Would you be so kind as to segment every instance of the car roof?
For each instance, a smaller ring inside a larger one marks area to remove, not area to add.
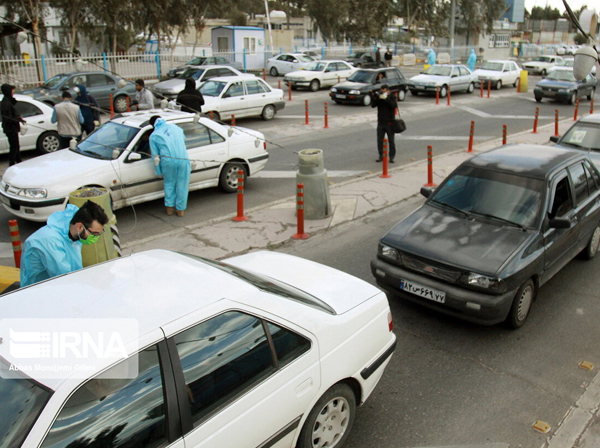
[[[235,76],[229,76],[213,77],[207,80],[207,82],[210,81],[216,81],[227,82],[245,80],[252,80],[261,79],[259,78],[253,74],[241,74],[243,75]]]
[[[357,71],[370,72],[378,73],[379,72],[392,69],[396,69],[399,70],[398,67],[382,67],[380,68],[362,68],[357,70]]]
[[[600,113],[595,113],[597,114],[593,114],[582,117],[579,121],[580,122],[587,123],[600,124]]]
[[[172,121],[178,119],[193,119],[194,115],[189,113],[171,109],[149,109],[151,110],[146,110],[134,112],[123,113],[112,118],[109,122],[126,125],[132,127],[142,128],[146,126],[150,118],[156,114],[167,121]]]
[[[116,77],[110,73],[107,73],[103,71],[73,71],[75,72],[70,72],[60,73],[54,76],[71,76],[78,75],[97,74],[105,74],[114,77]]]
[[[477,155],[465,162],[465,164],[492,170],[511,173],[520,176],[541,179],[545,179],[570,161],[587,157],[583,152],[555,146],[538,145],[528,144],[508,144]]]

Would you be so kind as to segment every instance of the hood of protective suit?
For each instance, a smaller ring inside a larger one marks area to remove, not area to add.
[[[1,88],[0,88],[3,95],[8,97],[12,97],[13,96],[12,93],[14,86],[13,86],[9,84],[2,84]]]
[[[47,221],[47,226],[54,228],[62,234],[64,234],[68,239],[68,232],[71,220],[79,208],[69,203],[64,211],[56,212],[50,215]]]
[[[88,103],[87,95],[87,91],[86,87],[82,84],[77,84],[77,86],[79,90],[78,98],[77,102],[85,104]]]
[[[188,91],[192,90],[196,90],[196,83],[193,79],[189,78],[188,77],[185,81],[185,86],[184,90]]]

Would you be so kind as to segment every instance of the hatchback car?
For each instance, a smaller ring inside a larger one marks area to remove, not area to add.
[[[474,71],[473,73],[477,78],[477,84],[483,83],[486,88],[489,82],[495,89],[499,90],[504,85],[512,85],[516,87],[520,76],[521,70],[514,61],[500,60],[491,60],[483,63],[481,67]]]
[[[551,146],[516,144],[506,145],[478,155],[464,162],[433,191],[423,186],[421,191],[428,199],[422,206],[398,224],[381,239],[376,259],[370,264],[378,285],[394,296],[398,296],[450,315],[481,324],[490,325],[505,321],[516,329],[524,324],[540,288],[574,257],[580,253],[587,259],[594,257],[600,243],[600,174],[585,152]]]
[[[314,62],[307,66],[305,69],[289,73],[284,76],[284,83],[294,89],[302,87],[310,89],[312,91],[316,91],[323,87],[329,87],[346,80],[349,76],[357,70],[356,68],[343,61],[337,60],[325,60]]]
[[[123,80],[110,74],[102,72],[70,72],[56,75],[37,88],[24,90],[21,93],[52,106],[62,101],[62,92],[68,90],[72,95],[74,99],[78,94],[73,89],[79,84],[84,85],[88,93],[92,95],[96,100],[100,107],[108,111],[110,107],[110,95],[112,95],[114,108],[115,112],[124,112],[127,110],[128,102],[132,98],[136,91],[134,84]]]
[[[523,70],[527,70],[529,74],[538,74],[545,77],[551,67],[552,68],[558,64],[562,63],[563,59],[561,56],[551,55],[540,55],[542,56],[535,57],[532,61],[524,63],[522,65]]]
[[[305,68],[310,64],[316,60],[311,57],[300,53],[285,53],[269,59],[268,58],[266,70],[272,76],[284,75],[288,73],[296,71]]]
[[[28,129],[26,135],[19,135],[20,151],[37,149],[41,153],[48,153],[56,151],[60,148],[60,142],[57,130],[57,124],[51,122],[53,112],[53,108],[44,103],[35,100],[29,96],[15,93],[14,97],[18,102],[14,105],[21,117],[28,123]],[[0,154],[9,153],[9,145],[7,137],[3,132],[0,132]],[[4,97],[0,93],[0,101]],[[0,124],[3,118],[0,114]]]
[[[213,78],[205,82],[200,89],[205,101],[202,109],[205,114],[212,117],[218,121],[231,119],[234,114],[236,118],[259,116],[266,121],[271,120],[275,115],[277,111],[284,109],[285,103],[283,96],[283,90],[273,88],[261,79],[253,75]]]
[[[185,88],[185,81],[189,78],[195,80],[197,89],[201,86],[203,82],[216,77],[231,76],[238,76],[243,74],[241,72],[232,67],[220,66],[199,66],[197,67],[190,67],[177,77],[154,84],[150,89],[158,98],[162,99],[164,98],[169,100],[176,99],[177,95]]]
[[[235,192],[237,188],[237,173],[241,168],[248,177],[263,169],[269,157],[263,133],[245,128],[224,126],[204,117],[197,120],[195,115],[178,111],[166,110],[149,110],[124,114],[104,124],[73,149],[64,149],[11,166],[4,173],[0,187],[0,200],[7,211],[19,217],[34,221],[45,221],[52,212],[65,209],[69,194],[83,187],[92,186],[103,187],[109,191],[114,209],[164,197],[163,179],[154,174],[154,163],[150,156],[148,138],[153,129],[148,120],[155,114],[182,128],[192,166],[189,191],[218,186],[227,192]]]
[[[242,72],[243,68],[242,63],[238,61],[231,61],[225,57],[215,56],[199,56],[193,58],[185,64],[179,66],[168,71],[167,76],[170,78],[174,78],[178,76],[184,72],[187,68],[191,67],[207,65],[211,65],[230,66]]]
[[[383,61],[377,61],[375,53],[371,52],[364,52],[356,52],[352,54],[346,58],[346,62],[358,68],[377,68],[383,66]]]
[[[258,252],[217,262],[156,249],[111,261],[11,292],[0,301],[5,343],[0,345],[0,397],[4,416],[0,423],[0,447],[124,447],[223,448],[270,447],[288,448],[341,447],[349,436],[358,408],[372,395],[397,345],[386,295],[365,281],[318,263],[274,252]],[[48,343],[22,343],[22,337],[42,336],[49,327],[57,337]],[[36,356],[36,346],[49,346],[49,355]]]
[[[469,93],[473,93],[475,83],[479,79],[465,65],[436,64],[431,66],[422,73],[418,75],[411,77],[408,82],[408,87],[412,95],[417,95],[421,93],[435,94],[439,88],[439,96],[442,98],[446,97],[449,89],[451,93],[462,91]]]
[[[570,104],[574,104],[577,98],[587,97],[588,101],[594,97],[597,84],[597,79],[592,74],[588,74],[583,80],[579,81],[574,77],[573,68],[569,67],[558,67],[546,76],[548,77],[538,82],[534,90],[534,97],[537,102],[541,102],[543,98],[550,98]]]
[[[372,99],[371,95],[375,92],[380,89],[382,84],[387,84],[391,92],[397,95],[398,101],[404,101],[408,89],[406,79],[400,70],[396,68],[383,68],[379,69],[362,69],[358,70],[348,77],[347,81],[334,85],[330,90],[330,97],[337,103],[361,104],[367,106],[371,104]]]

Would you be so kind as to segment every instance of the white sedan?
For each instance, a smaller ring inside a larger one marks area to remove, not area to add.
[[[506,60],[491,60],[483,63],[482,66],[473,72],[475,76],[477,76],[479,83],[483,83],[484,87],[487,87],[490,82],[491,86],[498,90],[504,85],[508,85],[512,84],[515,87],[520,76],[521,70],[514,61]]]
[[[412,94],[417,95],[423,93],[435,94],[438,88],[440,97],[446,97],[450,88],[451,94],[461,90],[471,94],[474,90],[474,84],[478,79],[465,65],[437,64],[431,66],[422,73],[411,78],[407,84]]]
[[[0,397],[2,404],[0,446],[29,448],[104,447],[234,448],[262,447],[285,448],[341,447],[350,435],[355,418],[376,414],[366,407],[360,416],[356,412],[375,390],[397,344],[387,296],[379,289],[351,275],[314,262],[275,252],[257,252],[216,262],[162,250],[153,250],[106,262],[12,292],[0,300],[1,329],[6,343],[0,344]]]
[[[150,156],[148,139],[152,129],[148,121],[154,115],[159,115],[183,129],[192,166],[189,191],[218,186],[227,192],[235,192],[237,188],[237,171],[243,169],[248,177],[263,169],[269,157],[263,134],[254,130],[224,126],[205,118],[196,119],[195,115],[177,111],[150,110],[123,114],[101,126],[74,149],[65,149],[29,160],[9,167],[2,177],[0,199],[5,209],[18,217],[34,221],[44,222],[52,212],[65,209],[69,194],[83,187],[96,186],[109,190],[114,209],[164,197],[163,179],[154,174],[154,163]]]
[[[316,60],[311,57],[303,54],[289,53],[283,53],[267,60],[267,72],[272,76],[277,76],[281,74],[285,74],[305,68],[311,63]]]
[[[20,151],[37,149],[40,153],[50,153],[59,149],[60,143],[56,123],[51,123],[51,119],[53,112],[53,108],[26,95],[20,94],[15,94],[14,97],[17,101],[15,107],[28,126],[27,133],[19,136]],[[0,154],[9,153],[9,144],[5,134],[0,131]],[[4,97],[0,94],[0,100]],[[2,118],[0,115],[0,123]]]
[[[217,121],[224,120],[229,120],[234,116],[238,118],[254,116],[259,116],[266,121],[271,120],[277,112],[285,107],[284,94],[282,89],[273,88],[261,79],[253,75],[236,76],[212,78],[204,83],[199,90],[202,94],[205,102],[202,108],[203,113]]]
[[[305,69],[289,73],[284,76],[284,82],[293,89],[300,87],[308,88],[312,91],[316,91],[323,87],[329,87],[346,80],[351,74],[358,70],[358,69],[341,60],[324,60],[309,64]]]

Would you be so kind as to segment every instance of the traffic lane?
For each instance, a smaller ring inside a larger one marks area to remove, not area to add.
[[[540,446],[556,430],[569,408],[575,404],[596,373],[577,367],[583,359],[598,364],[600,353],[596,342],[600,332],[596,319],[600,308],[596,293],[600,284],[596,273],[600,263],[598,258],[591,261],[574,260],[541,289],[526,326],[514,331],[502,325],[483,327],[461,321],[390,296],[390,303],[398,345],[380,383],[365,406],[358,410],[355,425],[346,446],[350,448],[373,446],[393,448],[507,443],[511,446]],[[278,250],[326,264],[375,284],[368,263],[375,255],[378,241],[393,225],[422,203],[422,198],[415,197],[408,201],[301,242],[293,241]],[[552,430],[548,435],[539,434],[530,427],[537,419],[551,424]]]

